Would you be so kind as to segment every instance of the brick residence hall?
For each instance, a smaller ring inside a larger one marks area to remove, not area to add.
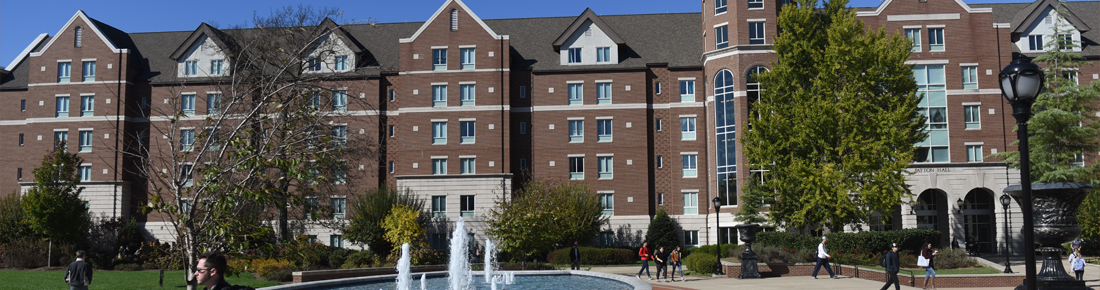
[[[767,170],[743,163],[743,147],[738,145],[749,103],[762,89],[749,75],[771,66],[777,15],[787,0],[702,0],[702,13],[602,15],[586,8],[579,16],[482,20],[460,0],[443,0],[437,11],[423,22],[337,25],[328,19],[315,29],[338,37],[328,38],[341,54],[324,59],[315,73],[345,74],[337,97],[344,97],[338,135],[375,142],[380,156],[348,161],[347,183],[356,193],[386,183],[410,189],[429,204],[434,215],[453,221],[464,216],[468,230],[480,240],[485,238],[485,217],[495,199],[529,177],[586,181],[598,194],[610,220],[594,243],[601,245],[635,245],[643,236],[651,216],[662,207],[681,222],[684,244],[737,243],[732,212],[738,211],[739,188],[768,174]],[[175,236],[166,220],[138,211],[148,200],[148,181],[124,168],[136,157],[118,153],[134,146],[169,147],[151,128],[168,119],[159,112],[179,112],[197,120],[219,112],[220,93],[201,81],[230,74],[221,67],[234,60],[220,52],[230,36],[202,22],[194,31],[126,33],[79,11],[53,35],[43,33],[0,73],[0,148],[10,148],[0,158],[0,195],[23,191],[34,184],[31,172],[57,140],[70,140],[67,148],[85,159],[79,171],[89,209],[100,216],[136,218],[153,238],[171,242]],[[1005,239],[1003,210],[996,200],[1007,185],[1018,182],[1019,173],[1000,162],[986,162],[982,156],[1016,149],[1010,106],[1001,97],[996,74],[1017,55],[1038,56],[1053,37],[1071,37],[1090,61],[1100,62],[1100,1],[1067,1],[1063,15],[1056,12],[1057,0],[1016,3],[967,4],[960,0],[884,0],[878,7],[858,7],[857,17],[869,26],[906,35],[914,44],[909,62],[925,99],[920,108],[928,117],[929,139],[914,145],[920,148],[907,182],[915,196],[893,210],[892,224],[871,225],[872,230],[925,227],[943,231],[941,246],[954,237],[976,236],[982,252],[1000,252]],[[309,226],[302,232],[326,244],[347,247],[339,231]],[[1065,74],[1083,84],[1100,79],[1100,66],[1093,64]],[[1009,207],[1013,236],[1022,224],[1018,207]],[[428,234],[433,246],[445,245],[447,233],[439,231]],[[349,197],[333,195],[330,199],[342,214]],[[715,225],[714,196],[724,199]],[[1069,27],[1071,34],[1055,34],[1054,25]]]

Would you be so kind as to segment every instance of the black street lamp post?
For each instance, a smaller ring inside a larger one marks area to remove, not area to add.
[[[1005,268],[1003,273],[1014,273],[1010,267],[1010,255],[1011,235],[1009,231],[1009,220],[1008,211],[1011,200],[1011,197],[1007,194],[1003,194],[999,199],[1003,207],[1004,215],[1004,234],[1006,239],[1004,244],[1005,260]]]
[[[722,237],[721,233],[719,211],[722,204],[722,199],[719,197],[715,197],[712,201],[713,206],[716,217],[716,224],[715,226],[718,239],[716,252],[717,264],[715,274],[723,274],[721,259],[721,247],[722,243],[721,238]]]
[[[1002,94],[1011,104],[1013,108],[1013,115],[1017,121],[1018,131],[1021,184],[1022,190],[1021,211],[1023,215],[1023,231],[1026,273],[1025,286],[1027,290],[1037,290],[1037,284],[1034,245],[1034,227],[1030,171],[1030,166],[1028,140],[1028,127],[1027,123],[1031,116],[1031,107],[1043,86],[1044,80],[1044,74],[1041,68],[1026,58],[1018,58],[1003,69],[999,75],[999,81]]]

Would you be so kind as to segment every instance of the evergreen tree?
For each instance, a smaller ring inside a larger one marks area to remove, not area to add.
[[[867,29],[843,0],[826,1],[821,5],[815,0],[799,0],[797,5],[784,6],[778,19],[779,32],[773,45],[778,58],[771,71],[756,75],[762,87],[762,97],[751,106],[752,128],[746,131],[743,140],[748,164],[770,168],[767,182],[749,184],[749,195],[742,202],[742,209],[752,211],[766,203],[771,203],[766,214],[773,224],[790,228],[823,227],[839,231],[844,225],[864,223],[875,212],[886,212],[910,193],[905,181],[905,170],[913,159],[916,143],[928,137],[924,131],[925,119],[917,110],[919,101],[912,70],[905,63],[910,53],[911,43],[899,34],[888,35],[884,29]]]
[[[57,144],[53,152],[44,157],[40,167],[35,168],[33,172],[35,185],[29,189],[23,200],[22,207],[26,216],[25,221],[34,232],[53,241],[64,242],[76,242],[88,224],[88,212],[83,200],[79,197],[84,187],[78,185],[80,181],[78,170],[83,159],[74,153],[69,154],[66,150],[66,143],[63,141]]]
[[[660,247],[664,247],[668,253],[677,246],[681,245],[679,237],[680,227],[679,223],[674,219],[669,216],[665,210],[661,208],[650,222],[645,240],[649,243],[650,250],[654,252]]]

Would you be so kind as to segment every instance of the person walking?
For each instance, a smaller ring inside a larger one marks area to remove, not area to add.
[[[1077,236],[1071,243],[1071,251],[1077,252],[1081,252],[1080,251],[1082,245],[1082,241],[1080,237],[1081,236]]]
[[[658,252],[654,256],[655,261],[657,266],[657,282],[665,282],[662,279],[662,272],[664,275],[664,279],[668,280],[667,265],[668,257],[665,251],[664,252],[664,247],[659,247]]]
[[[1081,255],[1079,250],[1075,250],[1070,256],[1071,258],[1071,262],[1072,268],[1075,274],[1076,279],[1079,281],[1083,281],[1083,277],[1085,264],[1085,260]]]
[[[816,280],[820,268],[823,266],[829,274],[831,279],[836,277],[835,276],[834,272],[831,270],[828,259],[832,256],[826,252],[826,247],[825,245],[828,240],[827,236],[822,236],[822,240],[819,244],[816,251],[817,255],[817,262],[815,266],[811,276]]]
[[[924,285],[921,289],[929,289],[927,285],[931,282],[932,287],[930,289],[936,290],[936,287],[934,281],[936,274],[934,270],[934,259],[938,252],[937,250],[932,250],[932,243],[926,243],[921,252],[921,257],[927,260],[927,265],[924,265],[926,272],[926,277]]]
[[[572,264],[571,270],[580,270],[580,255],[579,251],[578,244],[579,243],[575,242],[570,252],[570,257]]]
[[[898,277],[898,274],[900,270],[900,258],[898,252],[898,246],[896,243],[892,243],[891,250],[886,253],[885,260],[885,265],[887,276],[887,280],[885,285],[879,290],[887,290],[892,283],[894,286],[895,290],[900,290],[900,285]]]
[[[669,255],[669,261],[673,276],[672,281],[675,282],[675,277],[678,269],[681,280],[679,281],[684,282],[681,259],[681,249],[678,245]]]
[[[649,279],[649,280],[653,280],[648,267],[649,263],[648,262],[651,256],[651,253],[648,247],[648,242],[643,242],[642,246],[639,250],[638,255],[642,262],[642,267],[639,271],[636,277],[640,279],[640,274],[644,271]]]
[[[245,286],[235,286],[230,284],[224,280],[224,276],[228,267],[226,257],[222,254],[214,252],[215,253],[207,253],[200,255],[196,267],[194,274],[196,282],[200,285],[204,285],[206,290],[254,290],[253,288]]]
[[[75,254],[77,259],[69,265],[66,271],[65,280],[70,286],[69,290],[87,290],[93,278],[93,273],[92,266],[84,260],[85,256],[85,251],[79,249]]]

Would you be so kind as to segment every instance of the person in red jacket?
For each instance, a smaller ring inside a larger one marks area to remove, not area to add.
[[[652,255],[648,247],[648,242],[644,242],[642,247],[639,250],[638,254],[643,264],[636,277],[640,279],[640,275],[643,271],[646,273],[649,280],[653,280],[650,274],[648,266],[648,261]]]

